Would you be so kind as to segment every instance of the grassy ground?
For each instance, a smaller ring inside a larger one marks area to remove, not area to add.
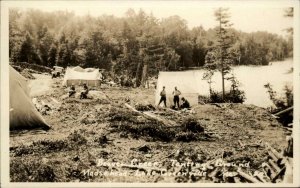
[[[227,162],[233,162],[237,164],[245,164],[249,162],[250,167],[243,169],[250,173],[261,169],[260,164],[266,160],[267,153],[262,143],[267,142],[279,151],[285,147],[285,133],[278,122],[265,110],[252,105],[226,104],[219,107],[212,105],[199,105],[193,107],[195,113],[184,112],[180,113],[162,110],[156,111],[160,116],[177,123],[175,127],[167,127],[160,122],[148,119],[139,113],[135,113],[123,106],[125,102],[132,105],[154,103],[154,89],[97,88],[104,93],[100,98],[82,100],[74,99],[66,99],[62,98],[66,93],[65,88],[61,86],[59,78],[49,83],[51,89],[43,93],[39,91],[38,99],[47,100],[54,98],[61,103],[61,107],[43,116],[52,129],[48,132],[40,131],[27,131],[11,132],[10,139],[10,177],[12,182],[39,181],[76,182],[80,181],[89,182],[223,182],[221,178],[216,180],[205,175],[201,177],[194,177],[182,175],[169,175],[165,176],[156,174],[141,175],[149,166],[145,167],[145,162],[159,163],[159,169],[165,169],[169,172],[191,172],[188,168],[175,166],[175,161],[183,163],[192,162],[203,164],[216,159],[222,159]],[[204,128],[204,132],[184,127],[188,119],[197,120],[199,125]],[[118,162],[124,164],[122,167],[113,167],[106,165],[97,165],[102,160],[110,164]],[[248,146],[246,145],[260,143],[262,146]],[[235,167],[225,167],[229,170],[236,170]],[[239,140],[246,146],[241,148]],[[137,168],[136,162],[140,164],[142,168]],[[213,170],[207,169],[205,172],[209,173]],[[110,174],[100,174],[105,172]]]

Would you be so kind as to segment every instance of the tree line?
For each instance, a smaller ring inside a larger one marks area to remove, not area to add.
[[[137,12],[132,9],[128,10],[123,17],[117,17],[110,15],[104,15],[97,17],[87,16],[77,16],[72,12],[65,11],[45,12],[33,9],[24,10],[10,9],[9,14],[9,56],[11,62],[24,62],[51,67],[55,65],[64,67],[69,66],[95,67],[108,70],[116,74],[136,78],[141,84],[145,75],[154,76],[160,71],[170,71],[193,67],[203,67],[212,57],[216,48],[219,44],[219,29],[216,21],[216,28],[205,29],[201,26],[188,29],[186,20],[176,15],[161,19],[157,19],[154,15],[146,13],[141,9]],[[291,57],[293,49],[292,39],[286,39],[281,36],[263,31],[248,33],[242,32],[231,27],[225,30],[230,37],[230,46],[226,50],[230,55],[234,65],[266,65],[271,61],[283,60],[284,58]]]

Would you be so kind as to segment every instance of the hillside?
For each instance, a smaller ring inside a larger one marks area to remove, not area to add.
[[[224,172],[236,173],[238,165],[245,166],[241,169],[248,174],[252,174],[257,170],[262,172],[262,163],[266,161],[269,155],[266,148],[266,142],[280,152],[286,147],[286,132],[273,116],[264,109],[253,105],[233,104],[227,104],[213,105],[209,104],[193,106],[193,111],[176,111],[160,109],[150,112],[137,112],[127,107],[125,103],[133,107],[146,106],[150,104],[154,105],[154,89],[126,88],[102,86],[91,91],[91,99],[66,98],[67,89],[61,85],[62,79],[58,78],[51,80],[50,76],[33,74],[37,78],[30,81],[32,92],[38,101],[48,104],[50,109],[41,111],[46,122],[51,126],[51,130],[47,132],[37,130],[33,131],[15,131],[10,133],[10,177],[12,182],[24,181],[93,182],[208,182],[233,182],[237,181],[233,174],[224,178]],[[212,166],[202,169],[195,166],[190,167],[186,164],[193,164]],[[240,182],[250,182],[244,178],[238,176]],[[223,167],[228,163],[237,165],[237,166]],[[218,166],[216,161],[221,161],[222,165]],[[168,174],[161,175],[165,169]],[[152,115],[156,118],[148,118]]]

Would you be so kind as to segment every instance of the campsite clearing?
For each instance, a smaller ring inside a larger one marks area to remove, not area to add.
[[[30,96],[35,97],[35,96],[39,96],[48,93],[46,92],[51,92],[51,87],[53,80],[52,80],[50,75],[34,74],[32,75],[37,79],[31,80],[30,80],[29,84],[30,92]]]
[[[228,163],[240,165],[244,165],[243,170],[248,174],[252,174],[257,170],[262,170],[261,164],[267,159],[268,153],[264,143],[268,143],[278,151],[282,151],[286,146],[285,138],[287,133],[272,115],[264,109],[253,105],[231,104],[223,104],[219,106],[206,104],[193,106],[194,113],[186,112],[180,112],[162,109],[151,112],[151,116],[163,118],[166,122],[174,121],[176,125],[166,126],[159,122],[149,118],[141,112],[137,113],[127,108],[125,104],[135,107],[139,104],[154,104],[155,98],[155,89],[109,87],[105,88],[98,88],[103,96],[96,98],[81,100],[74,98],[62,98],[66,93],[66,88],[62,84],[62,79],[56,78],[50,83],[50,91],[42,92],[36,96],[38,100],[48,101],[54,104],[53,99],[57,102],[59,107],[51,110],[48,114],[42,116],[51,127],[50,131],[28,131],[10,132],[10,178],[12,182],[20,181],[97,182],[214,182],[222,182],[218,169],[223,168],[234,172],[238,171],[235,167],[225,166],[220,167],[213,165],[213,169],[205,169],[212,177],[204,175],[191,176],[195,169],[190,169],[185,165],[189,163],[206,164],[222,160],[224,165]],[[188,118],[190,122],[195,119],[204,130],[187,126]],[[168,175],[160,175],[163,169],[167,171]],[[241,178],[240,182],[249,182],[246,178]],[[189,175],[183,174],[188,171]]]

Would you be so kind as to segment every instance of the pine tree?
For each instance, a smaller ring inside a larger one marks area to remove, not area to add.
[[[207,54],[205,58],[205,67],[210,71],[218,71],[221,73],[222,79],[222,98],[224,102],[225,94],[225,83],[224,83],[226,78],[225,76],[229,73],[231,69],[231,65],[233,61],[233,55],[230,51],[231,46],[233,45],[232,42],[233,37],[229,31],[232,25],[229,20],[230,16],[227,8],[218,8],[215,12],[216,21],[218,22],[217,33],[216,31],[217,42],[216,46],[213,47]]]
[[[34,50],[33,41],[31,36],[27,31],[24,42],[22,43],[18,58],[19,61],[22,62],[32,63],[32,60],[34,56]]]
[[[53,67],[55,65],[56,61],[57,48],[55,44],[52,44],[50,47],[49,51],[48,52],[48,56],[47,63],[48,61],[48,66]]]

